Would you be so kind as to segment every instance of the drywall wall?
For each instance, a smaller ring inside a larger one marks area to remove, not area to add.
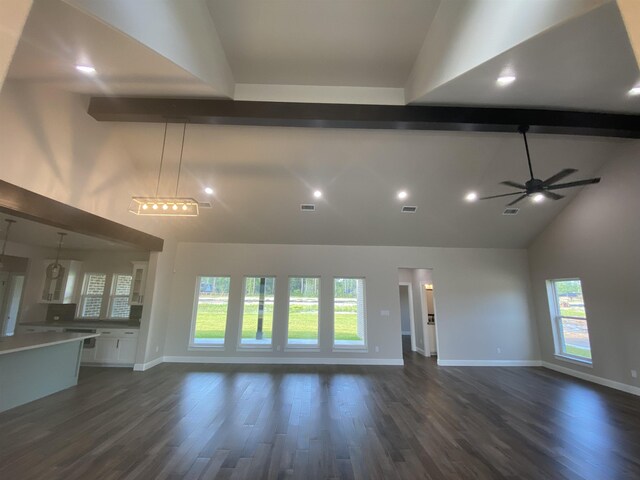
[[[600,184],[585,188],[538,237],[529,248],[529,254],[533,291],[543,360],[578,372],[637,387],[640,381],[631,377],[631,370],[640,371],[640,320],[635,300],[640,292],[640,217],[638,210],[640,203],[640,141],[629,142],[618,156],[607,162],[598,174],[603,178]],[[593,361],[593,368],[572,364],[555,358],[553,337],[545,282],[551,278],[581,278],[587,315]],[[438,312],[440,315],[440,301],[438,296]]]
[[[540,359],[535,325],[530,313],[529,278],[526,251],[514,249],[460,249],[404,247],[273,245],[178,243],[171,293],[164,356],[169,361],[301,361],[332,362],[343,360],[358,363],[399,363],[402,359],[398,273],[398,267],[431,267],[438,290],[440,360],[452,362],[471,360],[478,362],[513,361],[527,362]],[[320,351],[237,351],[243,277],[256,275],[276,276],[276,302],[274,316],[274,347],[284,345],[286,325],[288,276],[321,276]],[[193,350],[188,348],[197,275],[231,276],[230,303],[227,327],[227,341],[225,350]],[[332,281],[334,276],[365,277],[368,345],[368,352],[332,352]]]
[[[166,245],[170,240],[175,223],[168,219],[144,218],[132,215],[128,210],[131,195],[153,194],[156,180],[148,178],[142,179],[114,131],[113,125],[95,121],[86,112],[88,98],[63,91],[18,81],[5,81],[0,97],[0,155],[2,160],[1,179],[64,203],[163,238]],[[150,308],[142,310],[140,344],[154,343],[154,347],[163,344],[162,336],[166,315],[159,309],[153,320],[158,319],[159,325],[151,325]],[[157,291],[160,298],[166,298],[166,280],[154,276],[170,270],[173,265],[173,253],[170,248],[164,252],[154,254],[155,262],[164,267],[150,270],[147,281],[148,291]],[[40,262],[35,259],[29,267],[36,273],[29,272],[25,295],[38,295],[34,290],[40,289]],[[41,320],[46,310],[42,304],[34,304],[24,311],[24,320]],[[139,347],[138,352],[143,357],[136,362],[142,362],[147,353]],[[40,261],[47,256],[38,253]]]
[[[145,293],[145,306],[141,320],[140,336],[144,341],[139,341],[139,345],[134,368],[138,370],[145,370],[145,365],[162,357],[164,353],[164,345],[172,295],[173,276],[177,244],[174,240],[170,239],[165,241],[163,252],[151,252],[149,260],[148,277]]]
[[[142,180],[128,154],[121,144],[111,124],[97,122],[86,113],[88,98],[59,90],[7,79],[0,95],[0,156],[3,160],[0,175],[3,180],[64,203],[163,238],[171,232],[166,223],[156,219],[136,217],[128,212],[131,195],[145,195],[153,192],[155,180],[148,177]]]
[[[0,3],[0,89],[1,91],[9,67],[32,5],[33,0],[2,0]]]

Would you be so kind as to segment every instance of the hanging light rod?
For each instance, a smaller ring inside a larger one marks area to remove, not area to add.
[[[178,193],[182,164],[187,122],[185,120],[183,128],[178,172],[174,196],[159,196],[159,188],[163,165],[166,143],[168,122],[165,122],[162,150],[155,194],[155,197],[133,196],[129,208],[129,212],[142,216],[169,216],[192,217],[199,215],[199,202],[191,197],[178,197]]]

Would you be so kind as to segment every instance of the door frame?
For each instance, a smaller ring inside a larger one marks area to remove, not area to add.
[[[415,329],[414,320],[413,293],[412,295],[412,282],[399,282],[399,287],[405,286],[407,287],[409,308],[410,323],[411,351],[416,351]],[[402,334],[402,324],[401,326],[401,336]]]
[[[425,337],[424,341],[425,343],[425,350],[426,356],[431,356],[431,352],[429,340],[430,340],[430,336],[428,332],[428,314],[431,313],[435,316],[435,312],[436,308],[435,303],[435,295],[433,295],[433,312],[429,312],[426,300],[426,290],[425,286],[429,284],[425,282],[421,282],[420,286],[421,294],[421,304],[423,315],[423,325]],[[438,338],[437,323],[434,323],[434,327],[436,348],[436,355],[438,355],[439,349]]]

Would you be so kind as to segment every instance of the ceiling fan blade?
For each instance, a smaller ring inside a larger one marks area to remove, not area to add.
[[[563,198],[565,196],[554,193],[554,192],[545,191],[541,193],[544,195],[544,196],[553,200],[559,200]]]
[[[507,204],[507,206],[511,206],[514,205],[527,197],[527,195],[526,194],[519,197],[515,200]]]
[[[543,186],[549,185],[553,184],[571,174],[577,172],[577,170],[575,169],[563,169],[563,170],[543,181]]]
[[[555,190],[560,189],[580,186],[585,185],[596,184],[600,182],[601,178],[591,178],[593,179],[579,180],[581,181],[570,182],[562,184],[557,184],[545,187],[548,190]]]
[[[509,186],[523,190],[527,188],[526,187],[525,185],[510,181],[502,181],[501,184]]]
[[[484,197],[479,198],[478,200],[484,200],[498,198],[503,197],[516,195],[524,193],[525,192],[515,192],[511,193],[496,195]]]

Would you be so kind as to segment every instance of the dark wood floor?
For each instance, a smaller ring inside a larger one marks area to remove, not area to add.
[[[79,386],[0,415],[0,479],[14,480],[37,479],[259,479],[263,478],[454,479],[640,479],[640,398],[583,382],[540,368],[468,368],[438,367],[434,361],[408,353],[405,367],[216,366],[208,365],[164,364],[142,374],[123,369],[83,368]]]

